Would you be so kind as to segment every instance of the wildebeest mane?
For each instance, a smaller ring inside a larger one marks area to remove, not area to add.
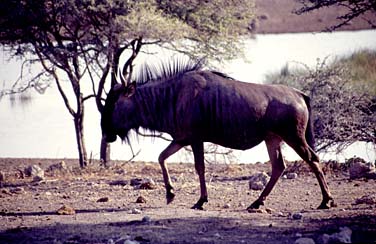
[[[205,62],[204,59],[195,60],[191,59],[188,59],[180,57],[176,57],[169,61],[149,63],[145,62],[138,71],[135,75],[135,81],[138,85],[142,85],[149,82],[160,81],[162,80],[167,81],[173,78],[179,78],[179,76],[191,71],[201,70]]]

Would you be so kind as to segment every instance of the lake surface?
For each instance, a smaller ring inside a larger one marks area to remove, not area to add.
[[[77,149],[72,118],[66,109],[57,89],[52,85],[43,96],[33,92],[29,92],[33,98],[25,105],[21,106],[19,100],[12,100],[7,97],[0,100],[0,157],[64,158],[77,158]],[[260,83],[265,81],[265,75],[271,72],[279,71],[287,62],[292,65],[302,63],[312,66],[316,64],[318,59],[329,57],[329,60],[339,56],[347,55],[362,49],[376,49],[376,31],[372,30],[365,31],[325,33],[281,34],[257,35],[256,39],[246,41],[246,56],[249,61],[235,60],[224,65],[223,71],[239,80]],[[99,158],[99,144],[101,135],[99,123],[99,115],[93,101],[86,104],[87,111],[85,118],[85,133],[88,156]],[[135,160],[156,161],[160,152],[169,144],[159,139],[139,138],[133,140],[132,146],[135,152],[141,150]],[[0,89],[10,87],[13,81],[17,79],[20,68],[21,61],[14,61],[9,62],[9,58],[4,51],[0,49]],[[362,144],[358,144],[351,148],[344,154],[339,155],[331,154],[321,156],[327,158],[342,160],[356,155],[375,162],[376,154],[372,147]],[[264,143],[244,152],[236,151],[239,162],[250,163],[267,161],[268,157]],[[131,158],[130,147],[118,141],[112,145],[111,158],[125,160]],[[192,159],[183,153],[179,153],[169,159],[170,162],[180,162]],[[298,159],[298,156],[286,147],[283,155],[290,160]]]

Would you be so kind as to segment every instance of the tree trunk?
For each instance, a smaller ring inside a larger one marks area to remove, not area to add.
[[[100,159],[106,166],[106,163],[110,161],[110,144],[106,142],[105,138],[103,136],[101,140],[100,151]]]
[[[83,168],[87,166],[87,154],[84,139],[84,134],[82,120],[83,120],[83,116],[79,116],[79,115],[74,118],[75,129],[78,148],[79,158],[80,167]]]

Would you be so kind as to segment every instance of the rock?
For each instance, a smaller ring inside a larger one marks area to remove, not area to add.
[[[128,184],[129,183],[125,180],[114,180],[116,181],[112,181],[108,184],[110,185],[113,186],[124,186]]]
[[[69,170],[68,167],[64,161],[60,161],[59,163],[55,164],[49,166],[46,171],[54,172],[55,171],[67,171]]]
[[[109,200],[109,198],[107,197],[101,197],[103,198],[99,198],[96,202],[108,202]]]
[[[62,207],[57,210],[57,214],[60,215],[74,215],[76,213],[74,209],[71,207],[67,205],[63,205]]]
[[[25,192],[24,188],[20,187],[16,187],[11,189],[10,188],[10,192],[14,194],[21,194],[25,193]]]
[[[140,189],[151,190],[156,188],[156,184],[155,184],[154,180],[147,178],[148,179],[144,179],[140,185],[139,187]]]
[[[349,167],[350,179],[357,179],[365,177],[370,176],[372,177],[375,171],[375,166],[371,163],[366,163],[363,159],[359,158],[352,158]]]
[[[309,238],[300,238],[298,239],[293,243],[298,244],[315,244],[315,241],[313,239]]]
[[[265,185],[260,181],[256,181],[254,182],[249,182],[249,186],[251,190],[254,190],[259,191],[264,189]]]
[[[376,195],[365,195],[360,198],[356,199],[355,204],[367,204],[369,205],[376,204]]]
[[[351,243],[351,239],[352,231],[350,228],[346,227],[340,227],[340,232],[329,235],[330,234],[323,234],[323,235],[319,237],[318,242],[320,244],[328,244],[347,243]]]
[[[7,195],[12,195],[12,192],[8,189],[2,189],[1,193]]]
[[[299,213],[295,213],[292,215],[292,219],[297,220],[302,219],[303,216],[302,213],[298,212]]]
[[[29,177],[33,177],[37,176],[43,178],[44,178],[44,171],[40,166],[36,165],[33,165],[26,167],[24,170],[25,175]]]
[[[226,204],[225,203],[223,207],[224,209],[228,209],[232,206],[228,203],[227,203]]]
[[[274,211],[274,210],[270,208],[266,208],[265,210],[268,214],[272,214]]]
[[[130,180],[130,185],[133,186],[138,186],[142,183],[142,179],[139,178],[135,178]]]
[[[147,201],[145,200],[147,199],[142,196],[140,196],[136,199],[136,203],[146,203]]]
[[[39,182],[44,180],[44,177],[42,177],[37,175],[33,177],[33,182]]]
[[[255,174],[250,177],[250,182],[252,182],[261,181],[263,185],[266,185],[268,182],[270,178],[269,175],[264,172],[260,172]]]
[[[133,185],[135,189],[142,189],[151,190],[156,188],[156,185],[153,179],[149,178],[142,179],[136,178],[135,179],[131,179],[130,184],[132,187]]]
[[[114,240],[114,244],[125,244],[123,243],[127,240],[130,240],[131,238],[131,236],[127,234],[123,235],[115,241]]]
[[[249,186],[251,190],[262,190],[268,182],[270,178],[265,172],[260,172],[251,176],[249,182]]]
[[[145,216],[142,218],[142,222],[145,223],[150,223],[151,221],[151,217],[149,216]]]
[[[139,242],[134,240],[135,241],[130,240],[126,240],[125,242],[124,240],[124,244],[141,244]]]
[[[286,176],[287,179],[294,179],[298,178],[298,174],[296,173],[287,173]]]
[[[131,210],[131,213],[134,214],[141,214],[142,212],[142,211],[136,208],[135,208]]]

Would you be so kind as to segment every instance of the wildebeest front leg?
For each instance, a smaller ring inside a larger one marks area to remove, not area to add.
[[[257,209],[262,205],[264,205],[264,202],[266,198],[270,193],[278,180],[284,171],[285,167],[286,167],[283,158],[281,151],[281,140],[277,137],[275,138],[269,139],[265,141],[267,146],[268,153],[271,161],[272,167],[272,173],[270,179],[265,188],[257,200],[250,205],[247,209]]]
[[[167,204],[171,203],[174,199],[175,195],[173,192],[173,188],[169,174],[165,161],[168,157],[180,150],[183,146],[179,144],[174,141],[172,141],[168,146],[159,156],[158,160],[161,167],[162,172],[166,190],[166,196]]]
[[[204,152],[204,147],[203,142],[198,142],[200,143],[195,143],[191,145],[194,156],[195,164],[195,168],[199,177],[200,185],[200,191],[201,193],[200,198],[197,202],[192,208],[192,209],[196,209],[203,210],[203,204],[208,201],[208,196],[206,187],[205,176]]]

